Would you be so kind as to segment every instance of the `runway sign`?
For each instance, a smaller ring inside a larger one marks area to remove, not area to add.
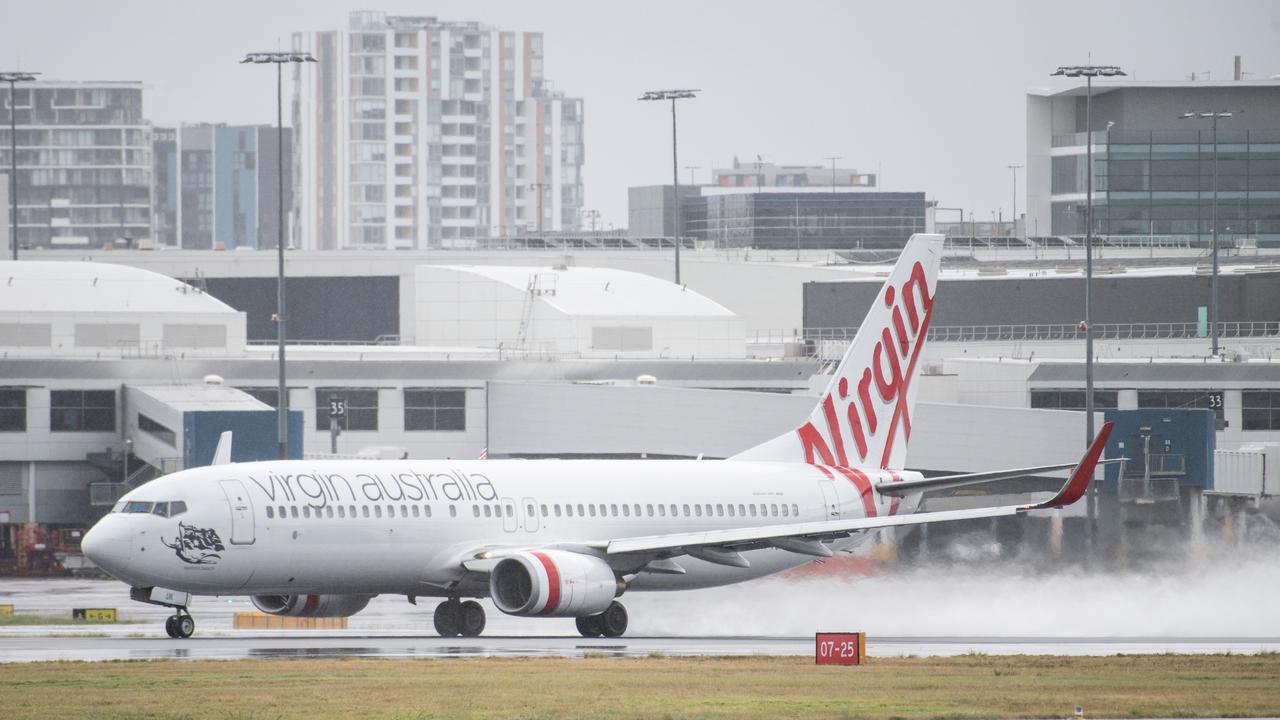
[[[842,633],[815,633],[815,661],[817,665],[860,665],[865,657],[865,632],[844,632]]]
[[[74,608],[72,612],[73,619],[102,622],[116,622],[117,618],[117,610],[114,608]]]

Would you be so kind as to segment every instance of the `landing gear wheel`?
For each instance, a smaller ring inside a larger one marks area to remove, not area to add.
[[[194,634],[195,625],[193,617],[187,614],[176,616],[175,626],[178,638],[184,639],[189,638]]]
[[[486,624],[486,616],[483,608],[477,601],[472,600],[460,603],[458,616],[459,620],[458,630],[463,637],[478,637],[483,631]]]
[[[165,623],[165,630],[167,635],[171,638],[177,639],[179,637],[177,632],[176,623],[178,616],[174,615],[166,618]]]
[[[434,625],[437,632],[441,637],[454,637],[460,633],[460,620],[459,603],[455,601],[448,601],[438,604],[434,614]]]
[[[628,624],[628,615],[624,606],[615,600],[599,617],[602,633],[605,637],[612,638],[621,637],[626,631]]]
[[[584,637],[601,637],[604,633],[603,623],[600,615],[579,617],[575,619],[577,628],[580,634]]]

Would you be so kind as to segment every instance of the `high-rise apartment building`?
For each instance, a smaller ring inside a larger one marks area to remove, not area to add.
[[[19,84],[11,99],[8,85],[0,88],[0,172],[8,173],[11,165],[8,114],[11,107],[16,111],[18,242],[20,248],[95,248],[120,243],[136,245],[150,238],[151,152],[150,128],[143,118],[142,100],[143,86],[138,82],[68,82],[44,81]]]
[[[295,244],[305,248],[388,248],[467,247],[477,238],[577,229],[583,201],[583,101],[552,90],[543,73],[543,34],[503,31],[472,22],[445,22],[432,17],[389,16],[380,12],[354,12],[345,30],[295,33],[292,48],[312,53],[319,63],[294,65],[293,124],[297,134]]]
[[[154,238],[156,246],[196,249],[276,248],[279,236],[279,161],[277,130],[274,126],[234,126],[201,124],[171,128],[155,128],[153,137],[154,179]],[[284,207],[289,209],[292,201],[291,128],[283,130],[284,158]]]

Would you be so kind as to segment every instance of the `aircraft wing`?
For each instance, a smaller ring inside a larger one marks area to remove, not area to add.
[[[1049,499],[1039,503],[873,517],[800,523],[627,538],[610,541],[603,547],[608,555],[632,553],[660,553],[669,557],[679,554],[689,554],[706,559],[714,558],[719,550],[727,553],[728,564],[736,564],[736,550],[747,547],[772,546],[823,556],[831,553],[818,541],[847,536],[856,532],[879,528],[1013,515],[1041,509],[1061,508],[1078,501],[1085,493],[1094,474],[1113,424],[1106,422],[1059,492]],[[712,552],[699,552],[709,548]]]
[[[650,566],[683,555],[732,566],[747,567],[749,562],[738,553],[742,550],[769,547],[820,557],[829,557],[833,553],[822,541],[846,537],[854,533],[879,528],[1016,515],[1036,510],[1066,507],[1083,497],[1094,475],[1113,424],[1105,423],[1079,463],[1074,464],[946,477],[952,480],[984,476],[978,482],[1057,469],[1073,468],[1070,478],[1054,496],[1041,502],[980,508],[797,523],[644,536],[578,543],[563,543],[544,547],[604,557],[616,565],[643,567],[648,558]],[[503,557],[529,548],[491,547],[466,555],[459,564],[471,572],[488,573]],[[894,488],[908,483],[893,483]],[[663,571],[683,572],[677,568]]]

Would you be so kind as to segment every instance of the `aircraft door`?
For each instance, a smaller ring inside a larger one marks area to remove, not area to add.
[[[220,486],[229,503],[231,515],[231,526],[230,543],[241,545],[253,544],[255,540],[255,524],[252,506],[249,496],[242,482],[234,479],[219,481]]]
[[[837,519],[841,517],[841,513],[838,493],[833,480],[825,479],[819,481],[819,485],[822,493],[826,510],[826,519]]]
[[[514,533],[518,528],[519,520],[516,515],[517,511],[515,502],[509,498],[503,498],[500,500],[503,516],[503,528],[505,532]]]
[[[537,510],[537,504],[533,498],[526,497],[522,501],[522,506],[524,511],[525,525],[526,532],[536,532],[539,528],[539,516]]]

